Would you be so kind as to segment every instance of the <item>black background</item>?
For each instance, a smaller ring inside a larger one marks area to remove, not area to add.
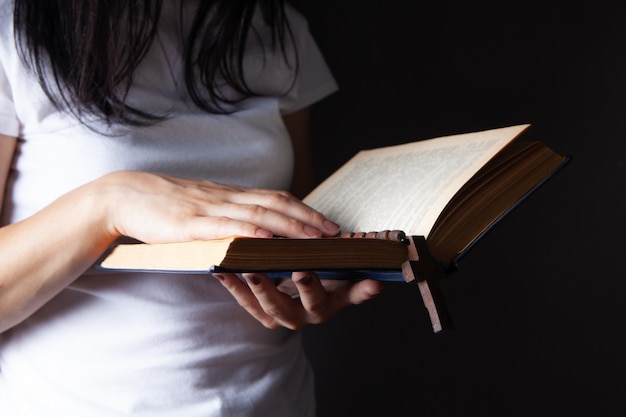
[[[320,181],[360,149],[521,123],[533,124],[523,138],[542,140],[559,152],[573,155],[571,164],[524,203],[464,259],[459,271],[444,282],[443,288],[456,328],[443,334],[433,335],[416,286],[390,283],[376,300],[346,309],[328,323],[305,328],[305,346],[316,371],[319,417],[343,416],[626,416],[626,269],[624,265],[625,197],[626,26],[617,7],[605,7],[600,3],[469,2],[368,0],[363,2],[293,1],[294,5],[309,18],[311,29],[340,85],[340,91],[313,108],[316,168]]]

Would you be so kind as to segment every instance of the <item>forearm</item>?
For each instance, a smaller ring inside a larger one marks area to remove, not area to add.
[[[22,221],[0,228],[0,332],[5,330],[19,323],[38,309],[84,272],[117,237],[107,228],[106,213],[106,204],[102,198],[96,198],[95,184],[89,184],[63,196],[36,214]]]
[[[275,235],[297,238],[332,236],[338,232],[339,227],[286,192],[241,187],[132,171],[121,171],[110,174],[70,192],[28,219],[0,229],[0,331],[6,330],[25,319],[68,285],[90,266],[111,243],[121,236],[127,236],[149,243],[159,243],[209,239],[232,235],[267,237]]]

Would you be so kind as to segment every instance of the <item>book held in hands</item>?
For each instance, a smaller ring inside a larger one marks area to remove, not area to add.
[[[527,142],[516,140],[530,125],[508,127],[442,137],[359,152],[304,198],[304,202],[339,224],[344,232],[338,237],[309,239],[227,237],[215,240],[160,244],[129,243],[115,245],[101,260],[99,268],[111,270],[204,273],[220,271],[245,272],[265,272],[277,275],[291,271],[310,270],[318,272],[322,278],[401,280],[418,282],[435,331],[448,327],[449,322],[437,280],[457,267],[458,263],[487,232],[530,194],[568,163],[569,157],[556,153],[541,142]]]

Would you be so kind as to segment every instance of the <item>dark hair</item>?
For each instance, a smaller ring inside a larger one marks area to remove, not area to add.
[[[148,113],[125,103],[134,72],[153,42],[162,7],[162,0],[14,0],[14,27],[17,45],[23,60],[36,75],[46,94],[57,108],[68,110],[81,121],[87,114],[102,117],[110,124],[144,125],[160,120],[163,116]],[[257,95],[246,83],[243,72],[243,52],[255,10],[258,5],[264,19],[272,31],[271,48],[279,48],[284,59],[288,61],[285,51],[285,36],[292,36],[285,14],[283,0],[201,0],[196,2],[198,10],[184,44],[185,76],[186,87],[195,104],[208,113],[227,113],[225,104],[233,104],[247,97]],[[216,82],[220,78],[238,94],[237,98],[227,97]],[[186,0],[179,0],[181,9]]]

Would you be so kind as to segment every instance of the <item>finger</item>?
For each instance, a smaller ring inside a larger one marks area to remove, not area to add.
[[[239,304],[243,308],[266,327],[271,328],[277,328],[278,324],[274,319],[266,313],[253,293],[247,284],[234,274],[219,273],[214,275],[231,294]]]
[[[322,285],[329,294],[332,294],[335,299],[335,305],[339,308],[354,304],[359,304],[375,297],[382,291],[383,285],[380,281],[372,280],[355,281],[330,279],[322,281]]]
[[[256,225],[265,230],[269,230],[275,235],[283,236],[293,238],[314,238],[321,237],[326,233],[310,223],[304,222],[295,217],[293,217],[283,211],[277,211],[261,204],[244,204],[226,203],[219,206],[212,207],[207,209],[207,214],[214,217],[221,216],[225,216],[231,219]]]
[[[253,223],[221,216],[217,217],[207,216],[196,216],[186,221],[180,222],[178,231],[181,235],[180,240],[185,241],[201,239],[210,239],[236,235],[240,236],[264,238],[268,238],[273,236],[272,231]]]
[[[202,216],[226,218],[246,224],[252,224],[281,236],[304,238],[336,235],[339,230],[339,226],[325,218],[322,214],[311,208],[289,193],[284,191],[245,188],[240,186],[219,184],[208,181],[197,181],[166,177],[165,179],[183,186],[173,191],[182,194],[178,197],[178,201],[192,201],[198,210],[195,214]],[[251,235],[249,231],[244,235]]]
[[[300,295],[300,300],[307,313],[309,322],[314,323],[320,323],[330,316],[334,310],[340,307],[334,302],[333,298],[337,299],[337,297],[332,297],[323,286],[317,275],[311,272],[293,272],[292,279]]]
[[[261,209],[263,208],[282,216],[279,220],[295,220],[300,223],[276,225],[280,227],[288,226],[281,234],[285,236],[292,236],[284,233],[293,233],[290,228],[292,226],[297,226],[297,233],[303,232],[308,236],[335,236],[339,231],[339,226],[333,222],[329,220],[322,214],[303,203],[288,192],[268,190],[249,190],[245,193],[238,189],[231,193],[228,201],[247,208],[245,209],[253,211],[252,215],[258,210],[260,215],[268,214]],[[302,227],[307,225],[308,229]]]
[[[265,314],[267,319],[273,319],[272,327],[281,325],[290,329],[295,330],[306,324],[306,319],[302,306],[299,301],[278,290],[272,281],[263,274],[253,273],[247,273],[242,275],[245,278],[252,293]]]
[[[270,207],[263,205],[262,201],[257,204],[238,204],[231,203],[212,208],[207,211],[209,215],[216,216],[227,216],[232,219],[255,224],[262,228],[272,231],[276,235],[294,238],[314,238],[318,237],[336,235],[339,229],[337,225],[324,218],[320,213],[313,211],[308,211],[304,214],[288,210],[283,210]]]
[[[383,289],[383,283],[376,280],[369,279],[365,280],[359,281],[352,285],[348,291],[347,296],[348,302],[351,304],[360,304],[377,296]]]

